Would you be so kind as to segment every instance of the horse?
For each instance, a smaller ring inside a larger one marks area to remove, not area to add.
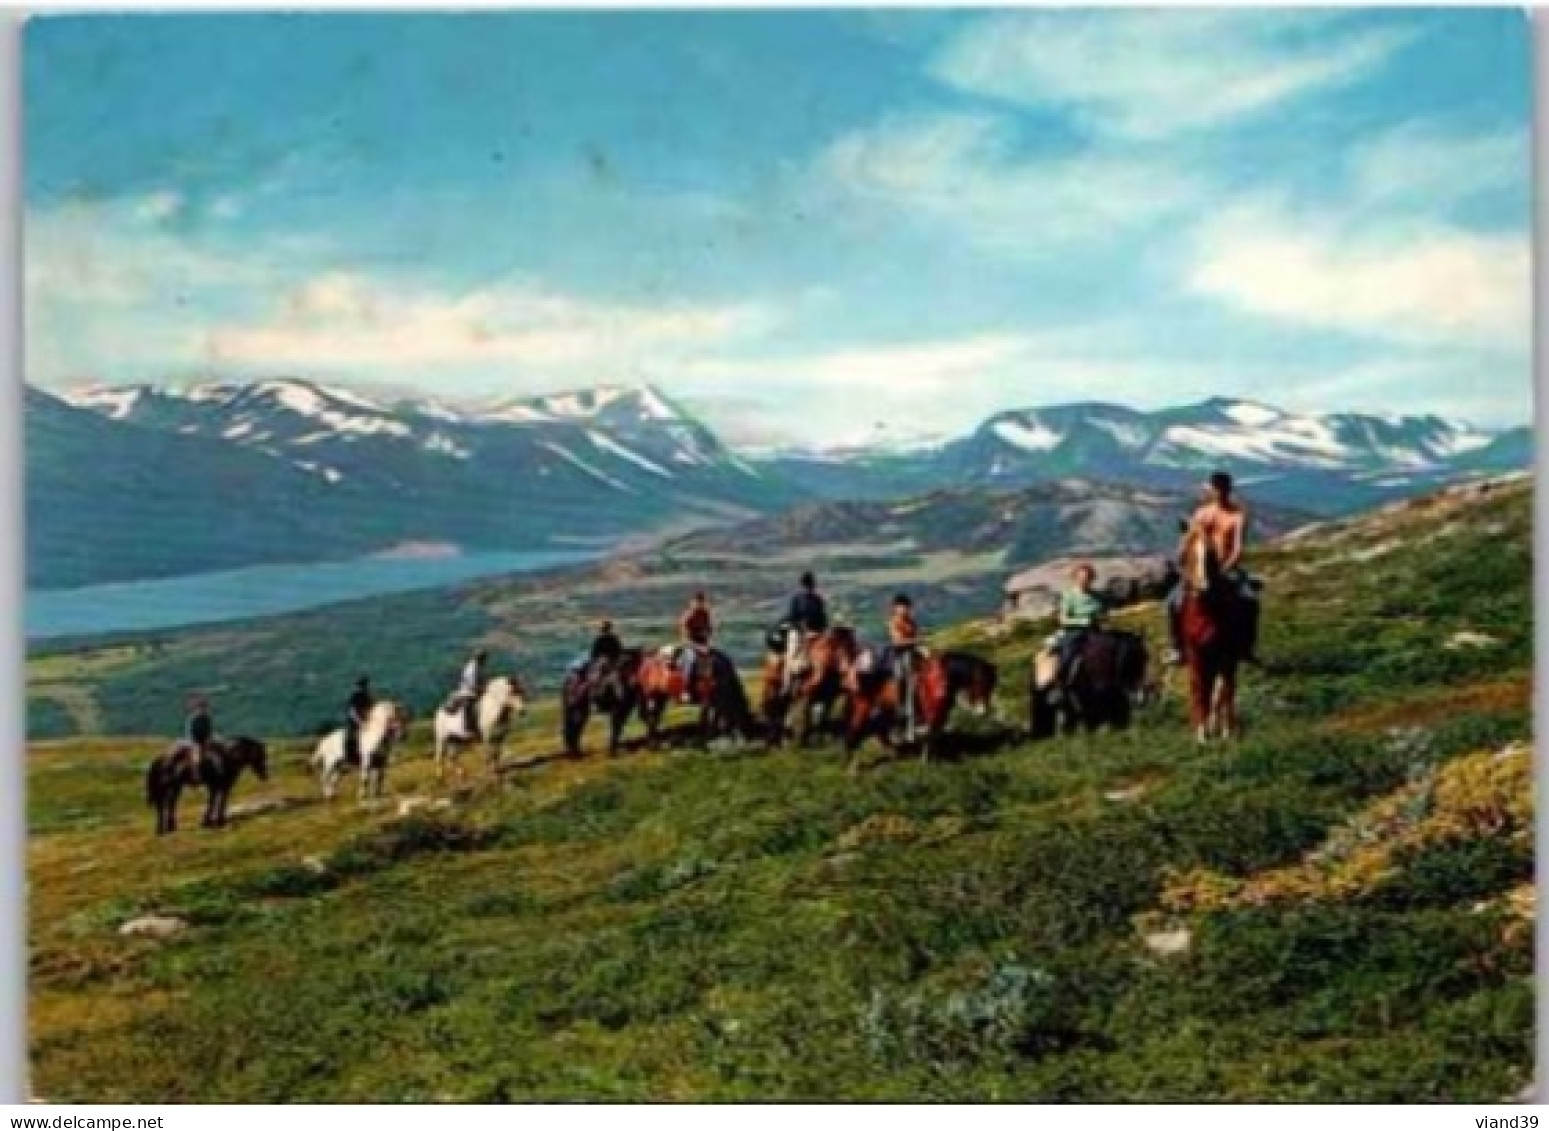
[[[488,771],[493,774],[498,769],[503,753],[503,746],[513,719],[522,717],[526,711],[525,693],[521,682],[514,677],[498,676],[490,679],[476,705],[477,735],[469,733],[464,708],[444,705],[437,711],[434,721],[434,755],[438,781],[444,780],[446,760],[454,760],[460,781],[466,777],[459,755],[463,747],[479,741],[484,747]]]
[[[1207,743],[1212,737],[1233,738],[1237,734],[1236,690],[1238,669],[1248,651],[1249,611],[1234,582],[1223,573],[1218,559],[1203,539],[1195,538],[1187,549],[1183,569],[1184,592],[1180,616],[1183,656],[1189,674],[1191,723],[1199,743]]]
[[[581,757],[581,742],[587,722],[594,710],[608,716],[610,724],[609,757],[618,755],[625,726],[640,702],[638,673],[642,663],[642,649],[625,649],[616,662],[599,660],[585,669],[573,670],[567,675],[562,690],[562,737],[566,754],[571,757]]]
[[[787,689],[785,653],[773,653],[767,658],[763,674],[762,711],[773,742],[777,743],[784,737],[786,720],[793,707],[795,711],[793,737],[798,746],[805,746],[813,728],[814,708],[819,713],[816,728],[820,732],[827,726],[835,703],[847,693],[846,678],[861,649],[854,629],[847,626],[835,626],[813,639],[808,649],[806,670],[798,674]]]
[[[661,723],[669,700],[681,698],[688,691],[689,701],[700,707],[699,734],[703,745],[722,733],[732,733],[746,740],[753,740],[757,730],[745,689],[732,661],[725,653],[711,649],[699,658],[691,687],[673,660],[668,649],[644,656],[637,669],[634,684],[641,716],[647,727],[648,741],[655,745],[659,740]]]
[[[1060,704],[1052,700],[1058,660],[1053,656],[1041,657],[1035,662],[1029,689],[1031,739],[1051,738],[1060,729],[1069,734],[1083,726],[1089,733],[1106,724],[1120,730],[1129,728],[1133,708],[1143,703],[1148,693],[1146,679],[1149,657],[1143,636],[1121,630],[1092,630],[1081,643]]]
[[[406,734],[410,716],[406,708],[390,700],[381,700],[372,707],[358,735],[361,775],[360,800],[382,795],[386,768],[392,746]],[[310,762],[319,773],[324,799],[332,800],[335,795],[339,778],[354,761],[346,755],[346,728],[336,728],[318,743]]]
[[[225,827],[230,795],[243,770],[250,768],[261,781],[268,778],[266,745],[260,741],[246,736],[237,736],[226,740],[215,740],[209,744],[202,764],[197,762],[196,748],[185,740],[175,743],[151,762],[146,775],[146,793],[148,804],[156,810],[156,835],[165,835],[176,831],[178,801],[184,787],[203,786],[207,792],[206,809],[201,823],[204,828]]]
[[[947,723],[960,695],[975,714],[990,714],[999,671],[993,663],[967,653],[947,652],[918,658],[914,675],[914,725],[925,734],[919,744],[922,762],[929,762],[940,750]],[[858,751],[867,737],[875,734],[885,747],[892,749],[891,729],[901,712],[899,680],[890,670],[877,671],[875,657],[858,659],[848,683],[851,696],[851,712],[844,745],[853,769]]]

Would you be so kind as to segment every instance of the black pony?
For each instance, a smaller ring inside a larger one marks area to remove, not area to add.
[[[1054,688],[1039,688],[1036,676],[1030,681],[1030,736],[1035,739],[1052,737],[1059,729],[1068,734],[1084,727],[1089,733],[1104,725],[1123,730],[1130,725],[1133,707],[1144,699],[1149,655],[1143,638],[1135,633],[1116,630],[1098,630],[1087,633],[1072,662],[1072,667],[1058,704],[1054,700]]]
[[[207,804],[201,824],[205,828],[225,827],[230,795],[243,770],[250,768],[260,780],[267,780],[267,751],[264,743],[250,737],[238,736],[225,740],[215,740],[208,745],[205,758],[200,762],[195,748],[185,741],[178,741],[151,763],[146,773],[146,793],[148,804],[157,810],[156,833],[160,835],[176,831],[177,805],[184,787],[203,786],[207,791]]]

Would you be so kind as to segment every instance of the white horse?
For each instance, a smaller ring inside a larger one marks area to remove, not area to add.
[[[409,715],[405,708],[391,700],[382,700],[372,707],[358,735],[361,775],[360,798],[364,802],[369,796],[382,796],[386,768],[393,744],[402,738],[407,730]],[[319,773],[324,798],[331,800],[335,796],[338,782],[348,765],[346,757],[346,730],[342,727],[330,733],[319,742],[310,762]]]
[[[434,752],[438,782],[444,778],[446,760],[455,762],[459,779],[465,778],[465,770],[458,757],[463,747],[480,740],[485,750],[490,772],[497,770],[503,754],[503,746],[513,720],[526,714],[525,693],[520,681],[512,677],[500,676],[490,679],[476,706],[478,737],[469,733],[464,709],[461,705],[451,709],[445,706],[438,710],[434,722]]]

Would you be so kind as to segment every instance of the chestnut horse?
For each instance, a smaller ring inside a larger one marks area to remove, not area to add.
[[[699,731],[701,742],[707,745],[712,738],[729,733],[750,741],[755,737],[756,728],[746,691],[732,661],[725,653],[711,649],[700,656],[695,666],[692,687],[687,687],[685,677],[671,655],[658,651],[645,655],[638,666],[634,682],[640,713],[648,732],[648,741],[654,745],[659,741],[661,723],[669,700],[681,699],[687,689],[691,703],[699,707]]]
[[[1233,738],[1238,730],[1236,695],[1238,669],[1247,652],[1247,608],[1234,582],[1222,573],[1218,560],[1203,538],[1194,538],[1186,551],[1182,565],[1184,594],[1180,615],[1183,655],[1189,674],[1191,723],[1201,744],[1213,737]]]
[[[948,720],[960,695],[976,714],[987,714],[991,710],[999,672],[993,663],[965,653],[949,652],[917,657],[914,678],[914,723],[925,736],[919,743],[922,763],[939,753]],[[900,684],[891,670],[862,671],[863,663],[856,663],[848,680],[851,706],[845,745],[853,769],[857,752],[868,736],[875,735],[888,750],[894,747],[890,732],[901,716]]]
[[[847,693],[846,680],[860,649],[854,628],[836,625],[813,639],[808,649],[808,668],[795,681],[790,693],[785,691],[784,653],[773,653],[767,659],[763,670],[762,709],[772,743],[778,744],[784,736],[787,716],[794,707],[793,737],[798,746],[806,745],[812,731],[814,709],[820,714],[815,728],[820,732],[827,727],[835,703]]]

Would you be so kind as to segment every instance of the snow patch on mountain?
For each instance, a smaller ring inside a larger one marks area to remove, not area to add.
[[[1223,408],[1224,414],[1237,423],[1250,427],[1263,427],[1273,423],[1281,418],[1282,413],[1268,406],[1250,402],[1234,402]]]
[[[601,450],[630,462],[656,475],[666,478],[673,478],[673,473],[593,429],[588,429],[586,435],[593,445]]]
[[[1137,449],[1144,447],[1151,439],[1151,433],[1142,425],[1098,418],[1088,421],[1092,427],[1108,435],[1120,445],[1126,448]]]
[[[61,399],[75,407],[91,410],[115,420],[127,419],[148,391],[145,387],[138,386],[129,388],[96,387],[62,394]]]
[[[617,490],[632,494],[636,493],[633,488],[588,463],[558,443],[543,441],[540,445],[597,480]]]
[[[1001,440],[1024,451],[1037,452],[1051,451],[1060,445],[1065,436],[1046,425],[1035,416],[1029,416],[1020,421],[1002,420],[993,425],[993,431]]]

